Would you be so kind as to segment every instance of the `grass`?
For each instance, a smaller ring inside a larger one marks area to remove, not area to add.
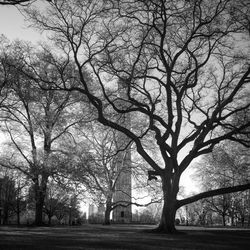
[[[149,230],[153,229],[153,226],[137,225],[114,225],[110,226],[94,225],[85,225],[73,227],[17,227],[9,226],[0,227],[0,250],[10,250],[24,249],[33,250],[37,249],[52,250],[67,249],[71,250],[82,249],[136,249],[145,250],[178,249],[226,249],[224,250],[232,249],[239,250],[250,249],[250,230],[209,228],[177,227],[183,234],[168,235],[153,233]]]

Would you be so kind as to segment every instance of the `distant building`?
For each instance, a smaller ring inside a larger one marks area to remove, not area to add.
[[[132,210],[131,206],[132,194],[132,189],[131,180],[132,174],[131,167],[132,163],[131,158],[131,151],[130,146],[128,146],[130,140],[127,136],[122,133],[118,133],[118,150],[125,150],[118,153],[117,167],[117,171],[119,175],[116,185],[113,201],[114,203],[121,204],[113,210],[113,221],[117,223],[130,223],[132,220]],[[122,101],[127,99],[126,91],[127,87],[126,84],[120,81],[118,84],[118,92],[121,99],[121,106],[124,110],[126,104]],[[119,123],[129,128],[131,123],[129,114],[125,114],[119,118]]]
[[[131,168],[130,170],[128,169],[120,174],[119,178],[116,185],[116,190],[114,194],[114,198],[113,202],[116,203],[121,204],[115,208],[113,212],[113,220],[114,222],[125,223],[130,223],[132,220],[131,196]],[[129,164],[129,158],[131,157],[128,157],[125,164]]]

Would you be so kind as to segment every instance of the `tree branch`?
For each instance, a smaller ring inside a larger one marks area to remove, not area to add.
[[[193,196],[185,199],[179,200],[177,203],[177,207],[179,208],[185,205],[198,201],[198,200],[214,196],[230,193],[242,191],[249,189],[250,189],[250,183],[246,183],[248,184],[239,185],[232,187],[221,188],[204,192]]]

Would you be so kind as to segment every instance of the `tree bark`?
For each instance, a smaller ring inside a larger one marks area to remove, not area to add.
[[[174,204],[169,204],[164,201],[164,205],[163,207],[162,214],[159,226],[158,227],[156,230],[156,231],[161,232],[172,234],[177,232],[176,228],[175,227],[175,221],[176,209]]]
[[[35,182],[35,225],[37,226],[39,226],[43,225],[43,209],[45,198],[46,191],[47,185],[47,180],[48,178],[46,176],[42,176],[41,179],[40,184],[38,178],[37,179]]]
[[[165,233],[170,234],[176,233],[177,231],[175,227],[175,219],[177,208],[177,199],[178,187],[178,183],[176,183],[172,180],[166,176],[160,178],[162,178],[162,188],[164,196],[164,203],[160,223],[156,231]]]
[[[110,208],[106,208],[105,212],[104,225],[110,225],[111,224],[110,221],[110,217],[111,209]]]
[[[107,197],[106,203],[105,214],[104,221],[104,225],[108,225],[112,224],[110,222],[110,214],[112,210],[112,195],[111,197]]]
[[[43,195],[41,191],[38,191],[38,193],[36,197],[36,201],[35,214],[35,224],[36,226],[40,226],[43,225],[43,211],[44,199]]]

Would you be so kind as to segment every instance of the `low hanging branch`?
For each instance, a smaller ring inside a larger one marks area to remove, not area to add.
[[[0,0],[0,5],[17,5],[26,6],[32,3],[33,2],[35,1],[33,0],[2,0],[1,2]],[[47,0],[47,2],[52,2],[51,0]]]
[[[204,192],[193,196],[185,199],[179,200],[177,203],[177,208],[179,208],[190,203],[192,203],[198,201],[198,200],[214,196],[230,193],[242,191],[244,191],[248,189],[250,189],[250,183],[247,183],[247,184],[230,187],[216,189],[214,190]]]
[[[4,1],[0,1],[0,5],[26,5],[30,3],[32,1],[28,0],[2,0]]]
[[[159,203],[163,202],[162,201],[162,199],[158,199],[156,200],[151,200],[150,202],[142,204],[135,202],[117,201],[119,202],[114,203],[112,209],[113,210],[118,207],[120,206],[121,207],[127,207],[133,205],[137,206],[138,207],[146,207],[152,204]]]

